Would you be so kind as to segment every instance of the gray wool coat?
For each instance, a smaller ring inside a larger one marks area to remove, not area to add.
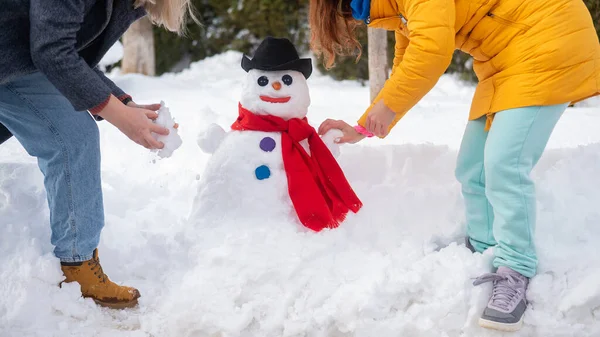
[[[133,22],[146,15],[144,8],[134,8],[133,0],[0,0],[0,85],[25,75],[38,71],[42,72],[48,79],[70,102],[76,111],[90,110],[102,104],[112,94],[118,97],[124,95],[123,91],[119,88],[97,68],[98,63],[110,48],[124,33]],[[11,137],[10,132],[0,124],[0,143]]]

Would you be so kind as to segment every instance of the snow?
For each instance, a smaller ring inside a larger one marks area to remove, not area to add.
[[[103,70],[112,65],[122,60],[124,51],[123,46],[120,41],[117,41],[108,51],[102,59],[99,64],[99,65]]]
[[[181,138],[178,134],[178,130],[173,126],[175,126],[175,122],[170,112],[169,108],[166,107],[165,103],[161,101],[161,108],[157,111],[158,117],[154,122],[159,125],[169,130],[169,134],[165,136],[153,133],[153,137],[158,141],[164,144],[164,148],[155,151],[159,157],[163,158],[167,158],[171,156],[175,150],[179,148],[183,142]]]
[[[232,131],[228,133],[210,159],[203,173],[197,188],[198,192],[193,204],[191,216],[188,222],[195,227],[205,228],[212,227],[220,227],[224,223],[235,223],[239,226],[246,226],[256,223],[267,222],[276,227],[282,223],[295,227],[292,204],[288,194],[287,176],[284,168],[281,147],[281,134],[273,132],[245,131]],[[261,150],[258,145],[262,139],[267,137],[273,138],[276,145],[272,152],[266,152]],[[257,168],[264,165],[269,168],[270,176],[265,180],[259,180],[255,174]],[[187,233],[187,237],[196,233]],[[243,218],[243,224],[239,221]]]
[[[235,119],[245,73],[239,66],[242,54],[230,52],[193,64],[188,71],[151,78],[138,75],[117,76],[113,79],[141,105],[163,100],[178,120],[182,146],[168,158],[154,162],[151,152],[135,144],[105,122],[100,122],[106,224],[99,249],[104,270],[113,280],[138,287],[142,294],[138,308],[120,311],[98,308],[92,301],[82,299],[75,285],[56,287],[61,280],[59,264],[53,256],[43,182],[35,161],[12,138],[0,149],[0,336],[199,337],[322,337],[393,337],[600,336],[600,255],[597,248],[600,237],[600,143],[598,101],[591,100],[577,108],[570,108],[558,125],[534,174],[538,196],[537,244],[540,258],[539,273],[532,281],[528,293],[530,304],[522,331],[510,335],[484,330],[476,322],[487,300],[489,286],[472,287],[472,279],[489,271],[493,253],[472,254],[463,246],[464,218],[460,188],[452,175],[474,88],[457,81],[454,76],[444,76],[426,98],[404,118],[385,140],[369,139],[355,145],[343,145],[338,159],[350,182],[366,206],[336,229],[316,234],[300,230],[289,223],[258,222],[259,214],[233,221],[198,222],[189,217],[210,156],[199,148],[196,139],[213,122],[227,129]],[[355,121],[368,104],[369,89],[353,81],[336,82],[315,72],[308,81],[312,100],[308,120],[315,126],[328,117]],[[236,211],[236,206],[213,204],[223,214]]]
[[[199,133],[197,141],[198,145],[202,151],[209,154],[213,154],[221,144],[227,133],[219,124],[212,123],[205,129]]]
[[[203,173],[194,202],[189,223],[205,227],[216,227],[224,223],[238,223],[241,218],[246,223],[269,223],[277,227],[282,223],[299,225],[300,221],[294,211],[288,186],[289,168],[284,163],[284,157],[282,153],[282,132],[244,131],[230,131],[226,133],[219,125],[212,123],[198,136],[198,144],[201,150],[212,155]],[[297,71],[266,71],[251,69],[246,76],[240,99],[240,105],[256,114],[277,117],[286,120],[306,117],[310,102],[310,97],[306,79],[303,74]],[[334,152],[339,152],[333,141],[336,133],[330,132],[325,139]],[[310,156],[308,141],[305,139],[299,142]],[[265,140],[274,146],[262,146]],[[326,227],[328,223],[316,224],[312,225]],[[303,168],[293,168],[298,171]]]
[[[332,154],[335,158],[338,158],[340,154],[340,150],[341,144],[338,144],[338,140],[343,136],[343,132],[341,130],[335,129],[331,129],[323,135],[322,134],[321,138]]]

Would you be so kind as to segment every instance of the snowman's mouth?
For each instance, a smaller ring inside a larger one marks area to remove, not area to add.
[[[263,101],[271,103],[286,103],[290,101],[291,97],[275,97],[265,96],[261,95],[260,98]]]

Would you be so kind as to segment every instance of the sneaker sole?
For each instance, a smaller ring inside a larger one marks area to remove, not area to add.
[[[133,300],[128,302],[122,302],[114,303],[104,302],[99,300],[93,299],[95,303],[103,307],[106,307],[112,309],[123,309],[132,308],[138,305],[138,300],[136,299]]]
[[[479,320],[479,325],[484,328],[490,329],[507,332],[515,332],[521,329],[523,325],[523,320],[524,316],[522,316],[520,320],[518,322],[514,323],[504,323],[492,321],[481,318]]]

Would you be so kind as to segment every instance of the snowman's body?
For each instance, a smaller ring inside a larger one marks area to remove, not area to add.
[[[200,137],[198,142],[203,151],[213,154],[205,170],[194,204],[191,216],[192,220],[199,220],[206,224],[217,224],[222,221],[239,221],[252,223],[252,220],[273,223],[291,222],[300,225],[289,195],[287,177],[281,149],[282,141],[282,132],[242,131],[225,132],[220,126],[213,125]],[[295,118],[301,119],[306,116],[310,101],[307,83],[302,73],[295,71],[278,71],[270,72],[250,69],[244,86],[240,105],[258,115],[272,115],[288,120]],[[337,156],[338,146],[333,140],[341,135],[337,129],[321,138],[333,154]],[[299,142],[310,156],[310,151],[307,139]]]
[[[244,131],[231,131],[225,137],[207,165],[194,204],[193,219],[199,219],[208,217],[217,220],[243,220],[255,217],[271,221],[288,222],[294,219],[293,207],[288,194],[287,176],[284,168],[281,147],[281,134],[276,132]]]

